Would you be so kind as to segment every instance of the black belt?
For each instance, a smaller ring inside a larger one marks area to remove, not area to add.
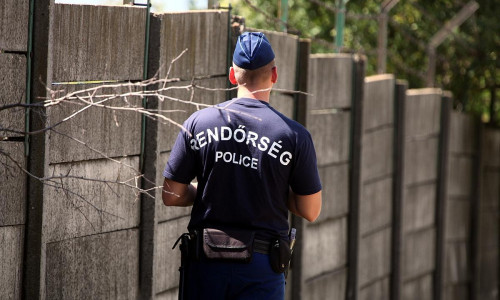
[[[268,255],[271,243],[272,242],[256,239],[254,239],[253,250],[255,252]]]

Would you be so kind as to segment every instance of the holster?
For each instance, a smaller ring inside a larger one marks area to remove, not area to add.
[[[184,233],[179,237],[175,243],[172,248],[173,250],[179,243],[179,248],[181,252],[181,264],[179,268],[180,275],[178,299],[180,300],[187,299],[187,294],[189,290],[186,286],[187,271],[189,264],[192,259],[199,259],[199,251],[198,232],[195,232],[189,233]]]
[[[269,256],[271,267],[276,273],[283,273],[288,271],[291,256],[290,241],[287,239],[281,238],[273,241],[270,247]]]

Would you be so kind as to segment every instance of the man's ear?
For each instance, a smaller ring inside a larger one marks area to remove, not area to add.
[[[274,85],[276,83],[278,78],[277,68],[275,65],[272,69],[272,75],[271,80]]]
[[[238,83],[235,77],[235,72],[233,67],[230,67],[229,74],[229,81],[234,85],[238,85]]]

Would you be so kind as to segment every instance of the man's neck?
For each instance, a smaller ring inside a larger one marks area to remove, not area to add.
[[[250,88],[250,89],[244,86],[240,85],[238,88],[237,97],[240,98],[249,98],[262,101],[269,102],[271,88]]]

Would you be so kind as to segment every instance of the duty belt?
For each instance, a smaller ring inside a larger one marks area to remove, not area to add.
[[[259,253],[268,255],[271,243],[268,241],[261,240],[257,239],[254,239],[253,247],[253,251]]]

